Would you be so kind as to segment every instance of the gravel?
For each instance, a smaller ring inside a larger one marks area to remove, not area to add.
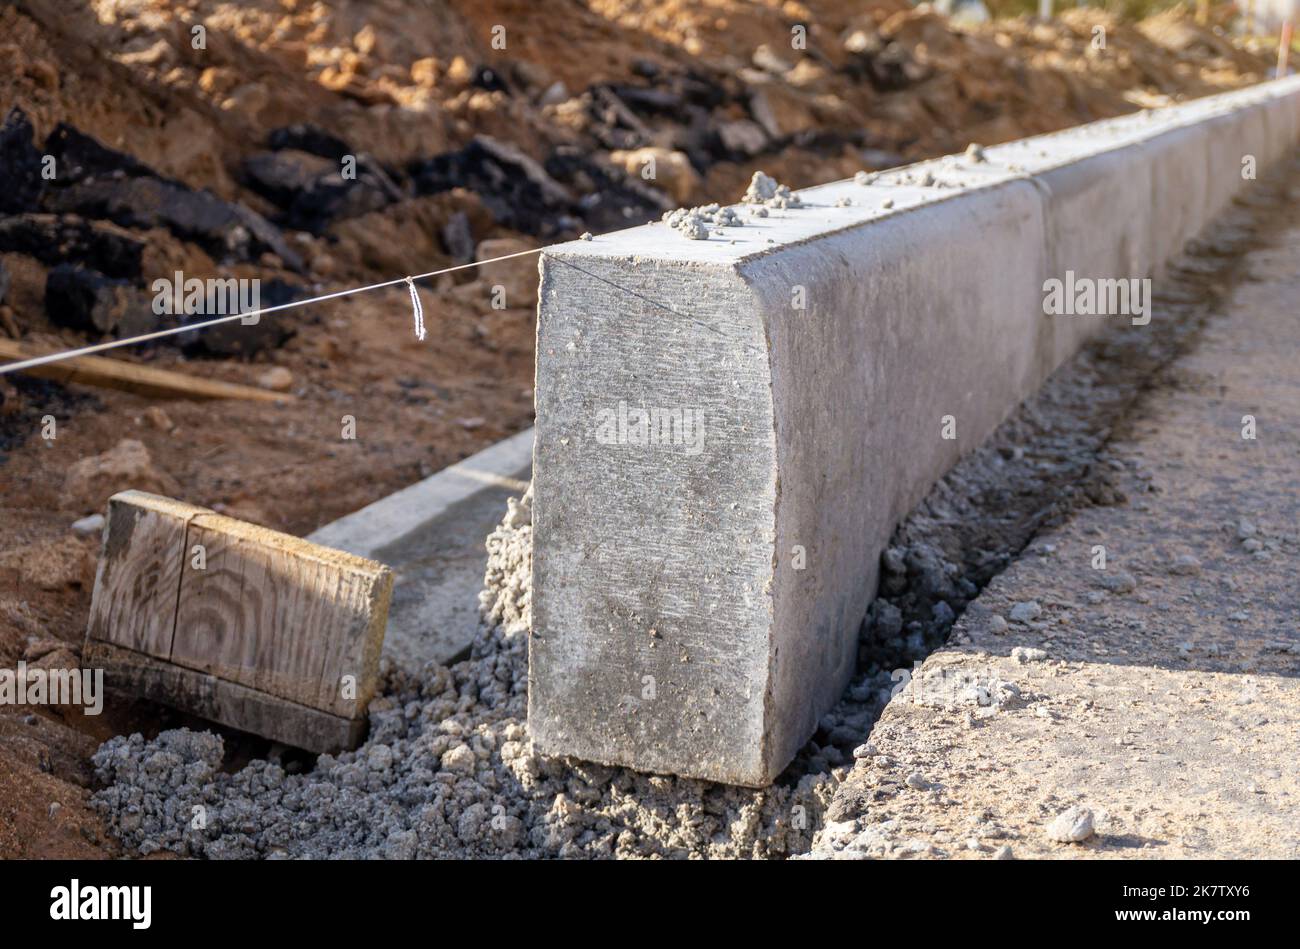
[[[489,563],[481,604],[484,618],[469,659],[449,667],[430,665],[417,677],[386,668],[383,692],[370,706],[370,735],[356,752],[320,756],[308,774],[288,774],[278,762],[257,760],[233,774],[220,769],[226,753],[221,736],[184,729],[166,731],[150,742],[138,734],[107,741],[92,758],[102,788],[92,801],[124,845],[145,855],[160,850],[210,858],[653,857],[779,857],[808,849],[837,781],[830,772],[866,736],[866,722],[847,729],[841,715],[826,722],[846,746],[810,744],[801,757],[820,766],[765,790],[744,789],[537,756],[530,751],[525,724],[531,521],[530,495],[511,503],[504,522],[488,539]]]

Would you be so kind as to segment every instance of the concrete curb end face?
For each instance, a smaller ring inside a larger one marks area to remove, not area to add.
[[[534,464],[533,638],[530,644],[529,728],[538,750],[624,765],[622,749],[635,748],[643,771],[710,770],[731,783],[760,783],[769,755],[762,730],[769,647],[761,634],[772,623],[770,580],[776,486],[768,346],[762,326],[753,320],[753,293],[733,268],[709,269],[706,278],[683,283],[677,268],[644,267],[615,260],[589,260],[578,270],[550,262],[543,271],[541,294],[545,300],[582,301],[549,308],[556,317],[539,323],[538,377],[552,382],[537,394],[539,415],[557,423],[536,441]],[[649,300],[683,303],[682,289],[691,293],[690,318],[677,318]],[[636,326],[628,351],[611,345]],[[539,518],[536,497],[549,499]]]
[[[862,186],[849,180],[802,191],[805,207],[781,210],[708,240],[687,241],[656,225],[557,247],[543,256],[538,330],[532,635],[528,722],[539,752],[743,785],[769,784],[816,728],[850,675],[858,628],[874,590],[876,562],[894,526],[937,479],[1110,319],[1047,315],[1042,288],[1067,270],[1091,279],[1151,277],[1242,190],[1241,153],[1271,165],[1294,144],[1300,123],[1300,78],[988,148],[985,167],[964,187]],[[961,175],[961,155],[922,164],[928,181]]]

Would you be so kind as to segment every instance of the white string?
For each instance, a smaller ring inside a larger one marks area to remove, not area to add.
[[[194,332],[233,321],[303,306],[406,283],[414,291],[413,282],[448,273],[546,251],[548,247],[541,247],[450,267],[426,273],[344,290],[310,298],[211,319],[203,322],[186,325],[49,354],[0,365],[0,375],[23,371],[39,366],[183,333]],[[423,327],[422,310],[416,296],[417,334],[423,340]]]
[[[414,312],[414,319],[415,333],[417,340],[422,341],[426,338],[426,333],[424,323],[422,304],[412,277],[407,277],[406,282],[409,290]]]

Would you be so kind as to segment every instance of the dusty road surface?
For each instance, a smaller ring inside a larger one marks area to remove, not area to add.
[[[1300,856],[1300,779],[1296,764],[1300,740],[1300,291],[1300,214],[1291,211],[1289,225],[1239,261],[1245,271],[1193,351],[1170,364],[1109,445],[1104,459],[1127,500],[1109,506],[1084,506],[1058,528],[1041,536],[973,601],[955,626],[949,643],[904,677],[836,798],[814,848],[818,855],[838,857],[948,857],[1295,858]],[[1288,202],[1293,208],[1300,186],[1292,183]]]

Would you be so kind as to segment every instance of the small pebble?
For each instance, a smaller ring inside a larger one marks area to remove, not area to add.
[[[1086,840],[1094,835],[1094,815],[1090,808],[1077,805],[1069,808],[1060,814],[1048,825],[1047,835],[1050,840],[1063,843],[1080,842]]]
[[[285,392],[290,389],[294,380],[291,371],[281,366],[275,366],[267,370],[258,377],[257,384],[261,387],[272,391]]]
[[[1131,573],[1121,569],[1095,571],[1095,581],[1101,586],[1113,593],[1122,594],[1130,593],[1136,590],[1137,586],[1136,580]]]
[[[151,406],[146,408],[142,416],[145,422],[155,429],[166,432],[169,432],[176,427],[169,415],[159,406]]]
[[[94,536],[101,533],[105,522],[104,514],[96,513],[80,519],[72,523],[71,530],[79,536]]]
[[[1042,608],[1036,601],[1032,600],[1015,604],[1008,613],[1011,621],[1024,624],[1029,623],[1039,618],[1042,614]]]

